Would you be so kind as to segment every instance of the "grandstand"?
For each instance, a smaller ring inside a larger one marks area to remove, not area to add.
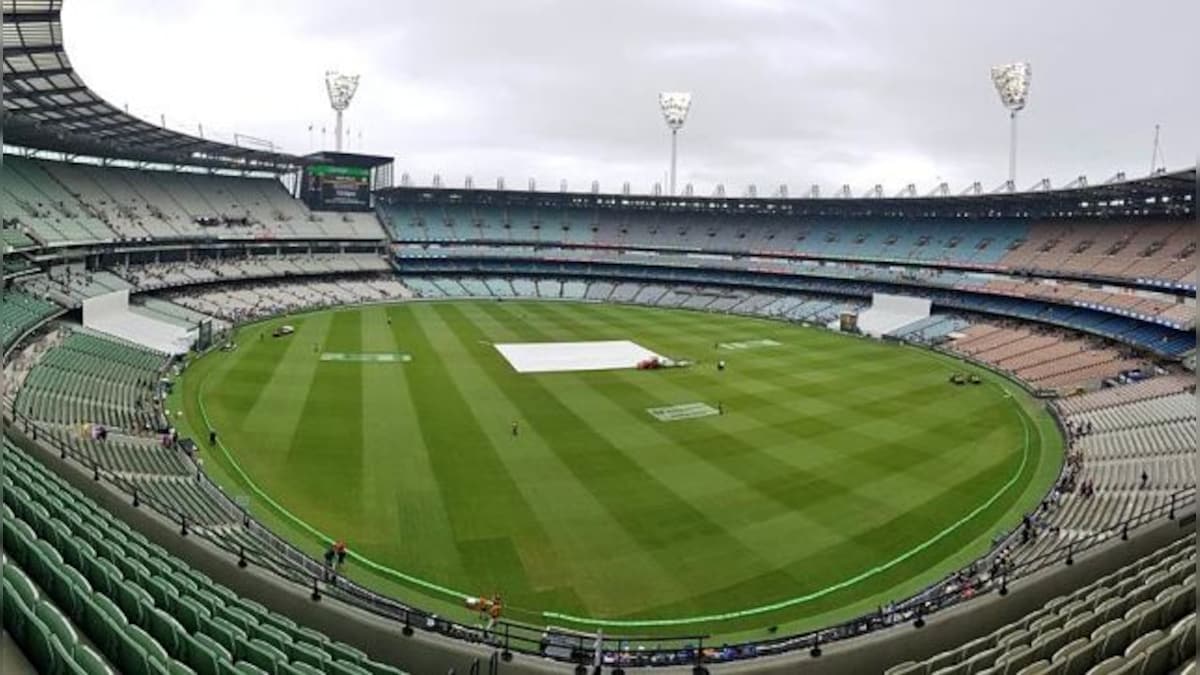
[[[692,198],[413,187],[376,183],[371,204],[356,212],[315,209],[284,178],[331,159],[232,146],[159,128],[105,102],[82,82],[63,50],[58,1],[3,4],[5,35],[4,76],[6,153],[0,166],[0,241],[5,245],[0,340],[4,348],[3,537],[3,644],[19,647],[12,672],[357,675],[468,670],[504,659],[515,672],[561,672],[565,664],[619,669],[645,666],[791,672],[802,662],[816,672],[1005,673],[1179,672],[1195,654],[1194,549],[1197,422],[1195,404],[1196,271],[1194,169],[1075,189],[952,197],[860,199]],[[211,348],[234,348],[235,328],[258,320],[344,306],[472,299],[618,304],[743,316],[834,329],[843,313],[869,315],[874,297],[896,294],[918,302],[921,312],[889,313],[863,331],[987,367],[1045,399],[1068,444],[1068,461],[1022,529],[998,533],[991,551],[948,579],[845,623],[706,643],[682,633],[637,637],[565,631],[553,625],[504,621],[491,633],[354,580],[328,575],[325,564],[223,488],[192,444],[178,443],[166,397],[190,361],[82,325],[87,301],[122,291],[136,316],[185,331],[212,330]],[[69,119],[57,115],[53,96],[70,96],[81,111]],[[340,160],[378,167],[379,157],[343,155]]]

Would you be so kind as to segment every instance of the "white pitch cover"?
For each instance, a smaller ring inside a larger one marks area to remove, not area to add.
[[[493,345],[518,373],[539,373],[636,368],[639,362],[652,358],[662,358],[657,354],[631,341],[595,341],[591,342],[545,343],[510,343]]]

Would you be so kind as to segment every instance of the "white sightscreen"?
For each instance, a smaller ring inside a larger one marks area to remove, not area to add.
[[[85,300],[83,304],[83,323],[85,327],[117,337],[167,354],[182,354],[187,352],[195,340],[196,330],[187,328],[133,312],[129,309],[128,290],[121,290]]]
[[[921,298],[876,293],[872,295],[872,306],[858,315],[858,327],[864,334],[877,337],[930,316],[931,300]]]

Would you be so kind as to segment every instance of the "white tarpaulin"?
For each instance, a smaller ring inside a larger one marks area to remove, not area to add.
[[[657,354],[629,341],[595,341],[591,342],[546,343],[511,343],[494,345],[515,370],[521,373],[531,373],[636,368],[639,362],[652,358],[662,358]]]
[[[872,298],[872,306],[858,315],[857,324],[860,331],[873,337],[878,337],[909,324],[928,317],[930,313],[931,301],[923,298],[875,293]]]
[[[82,309],[84,326],[152,349],[170,354],[182,354],[187,352],[195,341],[196,329],[190,329],[130,311],[128,300],[128,290],[121,290],[84,300]]]

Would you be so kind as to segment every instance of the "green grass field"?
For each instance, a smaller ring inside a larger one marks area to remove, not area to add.
[[[606,633],[680,633],[746,636],[772,625],[794,630],[849,617],[917,590],[986,550],[991,537],[1013,524],[1048,490],[1061,460],[1061,442],[1048,414],[1011,382],[939,354],[765,320],[628,306],[538,302],[465,301],[372,306],[276,319],[241,329],[236,351],[213,353],[192,364],[170,402],[199,439],[208,418],[225,447],[204,450],[207,469],[234,494],[250,496],[255,514],[316,555],[325,536],[345,539],[355,555],[349,574],[357,580],[455,618],[469,619],[456,594],[504,594],[509,618],[592,629],[597,625],[569,618],[616,621]],[[667,356],[696,359],[694,367],[653,372],[631,370],[530,375],[515,373],[490,343],[628,339]],[[661,422],[645,412],[653,407],[720,401],[726,415]],[[409,362],[320,361],[318,352],[410,354]],[[716,350],[715,343],[763,339],[781,344],[737,351]],[[984,385],[952,386],[947,377],[962,371],[980,372]],[[296,335],[274,340],[269,331],[283,322],[296,326]],[[512,420],[521,420],[519,438],[509,432]]]

